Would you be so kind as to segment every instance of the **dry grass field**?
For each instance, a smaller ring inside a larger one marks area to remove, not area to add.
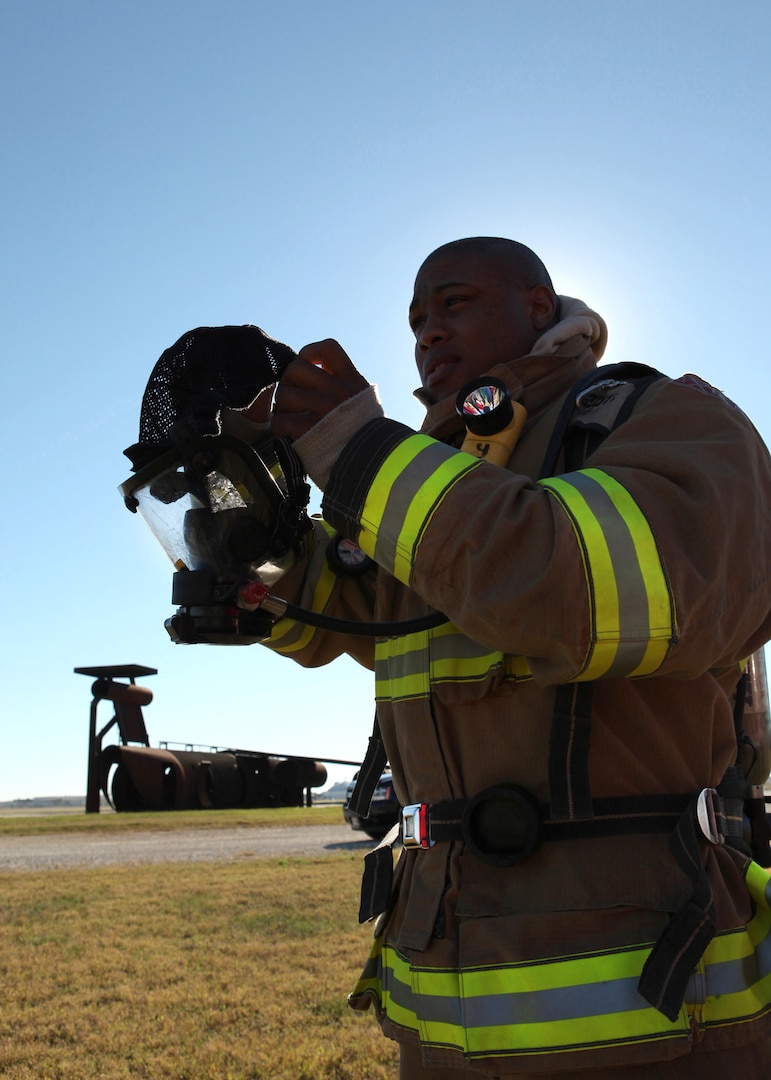
[[[343,819],[340,805],[316,805],[311,808],[300,807],[234,810],[188,811],[173,811],[153,813],[121,813],[105,812],[90,815],[69,812],[29,814],[25,813],[10,813],[0,816],[0,836],[11,836],[81,832],[117,834],[126,831],[168,831],[178,829],[213,829],[239,827],[258,828],[276,826],[341,824]]]
[[[356,923],[361,856],[344,853],[316,858],[0,873],[0,1076],[13,1080],[72,1080],[142,1078],[149,1080],[385,1080],[398,1074],[396,1046],[382,1037],[372,1014],[353,1014],[344,1000],[366,957],[372,930]],[[164,816],[147,815],[145,827]]]

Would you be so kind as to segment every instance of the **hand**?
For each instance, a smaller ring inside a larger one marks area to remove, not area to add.
[[[242,416],[251,422],[261,424],[268,423],[271,418],[271,406],[275,389],[275,383],[263,389],[249,406],[245,409],[241,411]]]
[[[356,369],[338,342],[331,338],[305,346],[300,351],[297,358],[289,364],[281,378],[275,399],[272,421],[272,430],[275,437],[296,440],[305,434],[336,407],[368,387],[369,383]]]

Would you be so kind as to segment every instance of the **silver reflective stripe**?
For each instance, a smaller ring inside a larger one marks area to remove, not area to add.
[[[728,961],[711,963],[706,967],[705,978],[707,996],[714,997],[743,992],[748,986],[756,982],[771,971],[771,940],[767,937],[755,945],[754,951],[750,955]]]
[[[589,627],[592,643],[581,669],[574,677],[576,681],[589,681],[604,677],[639,677],[653,674],[660,668],[677,636],[674,601],[652,529],[643,512],[628,490],[611,475],[599,469],[589,469],[538,482],[555,496],[567,515],[575,535],[584,565],[591,622]]]
[[[481,998],[467,998],[465,1002],[466,1026],[481,1027],[534,1023],[546,1023],[649,1009],[648,1003],[637,992],[637,976],[604,983],[600,982],[572,987],[563,987],[544,990],[489,995]]]
[[[396,560],[396,549],[407,517],[417,494],[453,451],[440,442],[432,442],[415,456],[393,485],[388,495],[379,528],[374,553],[374,560],[380,565],[388,567],[394,565]],[[426,512],[431,508],[426,505]]]
[[[628,523],[621,515],[605,490],[591,476],[578,472],[569,475],[570,482],[583,496],[596,517],[602,524],[603,533],[611,556],[618,595],[618,631],[619,645],[614,662],[606,673],[607,677],[622,677],[637,668],[644,658],[650,636],[647,591]]]

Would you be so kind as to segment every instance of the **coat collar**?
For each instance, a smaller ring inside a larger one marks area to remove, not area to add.
[[[531,419],[569,390],[581,376],[596,366],[597,358],[583,335],[578,335],[560,346],[556,354],[549,355],[531,354],[505,364],[494,367],[489,373],[505,382],[513,398],[523,403]],[[464,430],[462,420],[455,414],[455,397],[450,397],[428,407],[421,431],[438,439],[448,439]],[[417,390],[414,395],[426,405],[421,391]]]

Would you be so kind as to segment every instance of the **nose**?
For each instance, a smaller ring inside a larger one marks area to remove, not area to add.
[[[416,352],[424,352],[442,341],[446,340],[448,333],[443,321],[438,313],[431,313],[426,316],[425,321],[420,328],[416,341]]]

